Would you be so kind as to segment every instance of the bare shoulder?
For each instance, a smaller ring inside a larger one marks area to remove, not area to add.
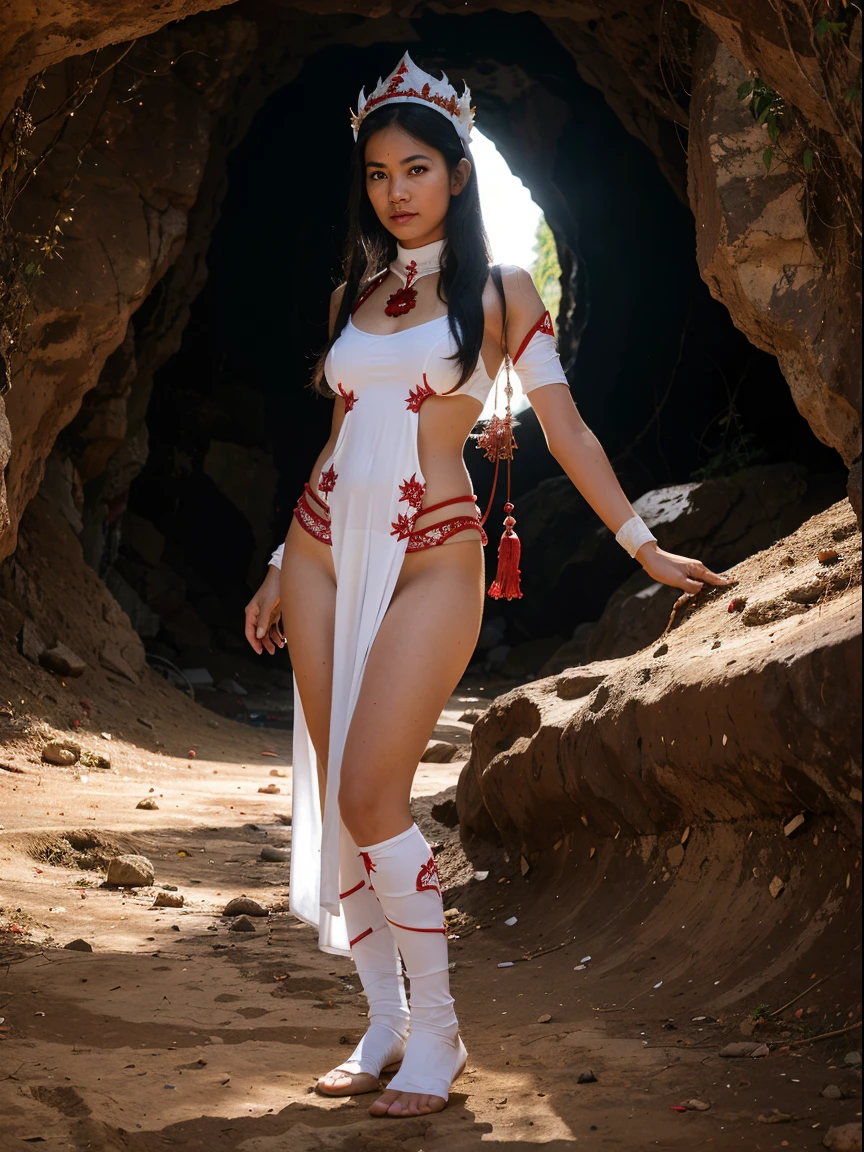
[[[517,265],[502,265],[502,281],[508,305],[517,308],[528,306],[533,307],[542,303],[541,298],[529,271]]]

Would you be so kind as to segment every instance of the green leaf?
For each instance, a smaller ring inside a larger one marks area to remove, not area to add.
[[[767,131],[772,143],[776,145],[779,137],[780,131],[775,113],[770,113],[767,119]]]
[[[855,103],[861,103],[861,89],[858,87],[850,87],[845,90],[843,94],[843,100],[848,105]]]
[[[755,82],[755,81],[751,79],[739,85],[737,92],[739,101],[742,101],[752,94]]]
[[[803,153],[802,160],[805,171],[809,173],[813,170],[814,158],[814,152],[812,148],[806,148]]]
[[[767,172],[770,172],[771,165],[775,151],[773,147],[769,147],[764,150],[762,158]]]
[[[826,18],[822,16],[817,22],[813,30],[818,38],[822,38],[827,35],[842,35],[847,29],[847,24],[842,21],[830,21]]]

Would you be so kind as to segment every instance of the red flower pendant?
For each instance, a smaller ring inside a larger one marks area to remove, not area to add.
[[[416,261],[411,261],[407,266],[407,276],[405,285],[393,293],[388,299],[385,306],[385,314],[389,316],[400,316],[405,314],[416,306],[417,292],[412,283],[416,276]]]

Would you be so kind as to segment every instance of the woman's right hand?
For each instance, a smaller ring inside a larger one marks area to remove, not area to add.
[[[281,574],[279,569],[271,564],[264,581],[245,609],[245,635],[254,651],[260,655],[265,648],[272,656],[277,647],[284,647],[285,641],[280,625],[280,584]]]

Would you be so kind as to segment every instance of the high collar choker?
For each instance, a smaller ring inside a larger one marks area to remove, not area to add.
[[[420,247],[408,249],[397,243],[397,257],[390,265],[390,270],[396,274],[401,280],[407,281],[410,267],[413,263],[415,267],[412,280],[416,280],[422,276],[439,272],[441,265],[441,257],[446,240],[442,239]]]

